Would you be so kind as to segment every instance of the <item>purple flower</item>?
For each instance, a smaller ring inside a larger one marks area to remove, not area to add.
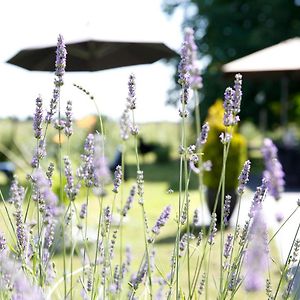
[[[24,188],[20,186],[16,177],[15,177],[11,186],[10,191],[10,197],[9,202],[14,204],[15,208],[15,212],[14,214],[16,221],[16,233],[18,244],[20,248],[21,251],[24,251],[27,245],[28,238],[28,234],[24,224],[23,222],[22,205],[24,197]]]
[[[144,187],[144,178],[143,171],[139,170],[138,172],[137,170],[137,181],[136,179],[137,185],[137,194],[138,194],[140,198],[139,200],[139,204],[143,204]]]
[[[212,213],[212,216],[210,228],[211,228],[209,234],[208,239],[208,243],[211,245],[215,244],[214,243],[214,239],[216,235],[217,231],[217,217],[216,213]]]
[[[190,233],[190,234],[185,233],[181,238],[179,244],[179,257],[182,257],[187,246],[188,242],[188,240],[191,240],[195,238],[195,236],[194,235]]]
[[[39,95],[37,99],[36,100],[36,106],[35,113],[33,119],[33,125],[34,135],[36,139],[40,139],[42,136],[42,130],[43,112],[42,105],[43,105],[41,96]]]
[[[200,209],[198,208],[197,207],[194,211],[193,218],[193,222],[194,226],[199,226],[200,218]]]
[[[127,140],[129,137],[129,135],[131,124],[129,116],[129,111],[127,107],[126,108],[123,112],[120,119],[120,135],[123,141]]]
[[[244,193],[245,187],[247,183],[249,180],[249,176],[251,165],[251,163],[248,159],[244,164],[242,171],[239,177],[238,178],[239,183],[238,188],[237,190],[239,195],[242,195]]]
[[[113,191],[114,193],[118,193],[119,188],[122,182],[122,168],[119,164],[116,168],[114,175],[115,175],[114,182],[114,186]]]
[[[163,211],[157,220],[153,228],[152,227],[152,232],[156,235],[158,235],[160,232],[161,227],[163,227],[166,223],[170,216],[171,210],[171,206],[166,206]]]
[[[39,140],[39,142],[32,159],[31,164],[32,168],[38,168],[40,160],[44,158],[47,154],[46,149],[46,144],[45,140]]]
[[[136,186],[135,185],[131,187],[133,188],[131,188],[129,197],[128,197],[125,205],[122,211],[122,215],[125,217],[126,217],[128,212],[132,206],[132,205],[136,191]]]
[[[224,133],[222,132],[219,137],[222,144],[228,144],[230,141],[232,137],[232,135],[226,132],[227,133]]]
[[[187,89],[190,88],[190,64],[189,49],[189,45],[187,41],[184,41],[182,45],[181,52],[181,59],[178,67],[179,79],[178,81],[181,86],[187,88]]]
[[[226,195],[225,197],[224,206],[224,225],[227,226],[229,225],[229,221],[228,218],[229,220],[230,211],[231,197],[230,195]]]
[[[50,162],[46,173],[47,179],[48,177],[50,188],[52,185],[52,178],[54,170],[54,163],[52,162]]]
[[[233,110],[236,116],[240,111],[240,108],[242,96],[242,75],[240,74],[236,74],[235,76],[234,87],[234,91],[235,91],[232,103],[233,109]]]
[[[223,254],[226,259],[230,256],[232,248],[233,235],[232,234],[228,234],[227,237],[226,241],[224,245],[224,249]]]
[[[136,109],[136,89],[135,76],[134,74],[130,74],[128,84],[128,95],[127,99],[128,107],[131,111],[132,110]]]
[[[263,177],[261,186],[257,187],[256,191],[254,195],[248,215],[250,219],[253,218],[254,214],[257,209],[261,207],[262,203],[265,198],[267,191],[267,180],[264,178]]]
[[[57,85],[59,86],[63,85],[63,76],[65,73],[66,61],[66,57],[67,53],[63,37],[64,36],[60,35],[58,37],[56,53],[56,60],[55,65],[56,71],[55,69],[55,74],[58,78],[56,82]]]
[[[263,289],[265,286],[265,280],[264,276],[268,266],[268,255],[269,251],[268,249],[267,228],[261,208],[256,210],[251,226],[249,230],[249,242],[248,247],[246,251],[245,258],[245,273],[246,271],[244,282],[246,291],[257,291]]]
[[[196,143],[197,147],[201,147],[202,146],[206,143],[208,135],[208,134],[210,127],[209,129],[209,125],[206,121],[202,126],[202,129],[199,137],[198,138]]]
[[[37,202],[42,203],[46,206],[46,210],[49,209],[55,215],[57,215],[57,205],[58,201],[57,197],[51,189],[50,186],[49,181],[46,177],[41,170],[37,170],[33,173],[32,177],[33,185],[33,192],[32,199]]]
[[[242,83],[242,76],[241,74],[237,74],[235,75],[235,79],[234,90],[230,87],[226,88],[224,95],[224,101],[223,105],[224,109],[224,117],[223,122],[226,127],[235,125],[237,124],[239,120],[239,116],[237,115],[240,111],[240,107],[242,95],[242,89],[241,91]]]
[[[56,111],[58,102],[60,98],[60,88],[63,84],[63,76],[65,72],[66,62],[66,56],[67,52],[65,48],[65,43],[64,45],[63,37],[59,34],[58,38],[56,54],[56,58],[55,67],[56,68],[55,73],[56,77],[54,81],[55,86],[53,91],[53,95],[50,102],[50,108],[47,113],[45,120],[48,124],[50,124]]]
[[[95,186],[93,190],[95,194],[99,196],[102,196],[106,195],[104,186],[110,182],[111,180],[111,173],[109,167],[108,162],[104,154],[104,139],[105,138],[98,134],[96,135],[95,136],[95,143],[94,164]]]
[[[189,159],[189,166],[192,171],[197,174],[201,173],[200,172],[200,169],[196,167],[197,162],[198,164],[199,159],[197,155],[198,154],[192,154]]]
[[[3,234],[0,232],[0,253],[2,253],[7,247],[7,243],[5,238]]]
[[[72,101],[69,100],[67,103],[65,114],[66,115],[66,119],[64,128],[64,132],[67,137],[69,137],[73,134],[72,119]]]
[[[263,176],[267,179],[268,183],[268,189],[271,195],[277,200],[279,200],[284,189],[284,173],[282,169],[282,166],[278,159],[277,154],[277,148],[273,143],[271,139],[265,138],[263,144],[263,146],[261,150],[264,158],[265,166],[265,170]]]
[[[8,202],[13,204],[17,203],[21,203],[22,204],[25,194],[24,189],[23,187],[19,185],[17,177],[15,176],[12,182],[9,193],[9,198]]]
[[[74,180],[73,174],[72,173],[72,169],[71,162],[68,157],[64,157],[65,171],[66,180],[67,182],[65,186],[65,191],[67,195],[68,198],[72,201],[74,201],[78,193],[79,193],[80,185],[79,183],[75,185]]]
[[[186,28],[184,32],[184,41],[186,42],[187,52],[188,68],[191,76],[190,79],[191,88],[194,89],[198,89],[202,87],[202,78],[200,75],[200,71],[197,65],[197,51],[198,51],[197,47],[195,43],[194,34],[194,30],[191,28]]]
[[[29,280],[27,279],[23,273],[19,272],[18,272],[14,279],[13,286],[13,290],[11,299],[14,300],[32,299],[39,300],[45,299],[45,298],[40,287],[31,284]]]
[[[84,152],[81,156],[82,163],[77,172],[77,175],[79,179],[84,181],[86,187],[91,187],[91,186],[96,184],[95,177],[94,156],[95,149],[94,144],[94,136],[93,134],[89,134],[86,139],[84,146]]]
[[[79,215],[80,218],[83,219],[86,217],[87,213],[87,203],[83,203],[81,206],[80,212]]]

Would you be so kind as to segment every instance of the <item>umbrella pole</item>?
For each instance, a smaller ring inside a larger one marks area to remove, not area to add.
[[[286,128],[288,120],[288,93],[289,93],[288,89],[288,85],[289,81],[287,76],[285,74],[281,79],[281,100],[280,98],[281,104],[281,124],[283,128]]]

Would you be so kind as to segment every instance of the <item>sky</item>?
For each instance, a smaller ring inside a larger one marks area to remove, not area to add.
[[[5,12],[0,19],[1,32],[0,63],[1,85],[1,100],[0,118],[10,116],[25,118],[33,114],[36,97],[40,94],[47,107],[52,94],[54,75],[50,72],[43,72],[29,71],[4,62],[10,58],[23,48],[51,45],[56,44],[58,34],[62,34],[66,42],[89,38],[102,39],[145,41],[162,41],[174,50],[179,51],[182,40],[181,22],[184,14],[178,10],[174,16],[170,17],[163,13],[161,7],[162,0],[88,0],[84,1],[54,0],[49,1],[33,0],[11,0],[2,2],[1,12]],[[95,112],[94,105],[80,91],[73,87],[73,83],[81,85],[94,95],[102,114],[117,120],[120,116],[124,108],[127,94],[127,83],[129,74],[134,73],[136,77],[137,107],[136,116],[137,122],[162,121],[178,121],[178,115],[177,109],[165,105],[168,90],[173,84],[174,67],[160,62],[151,64],[134,66],[95,72],[87,72],[65,73],[65,84],[62,90],[62,101],[73,100],[74,118],[78,119]]]

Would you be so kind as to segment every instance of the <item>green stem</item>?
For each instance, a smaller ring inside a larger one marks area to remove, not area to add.
[[[282,271],[280,279],[278,284],[277,287],[274,297],[274,300],[275,300],[278,294],[283,278],[286,272],[286,271],[290,257],[293,247],[293,246],[298,235],[298,233],[300,229],[300,222],[297,228],[296,233],[295,233],[293,241],[288,254],[284,267]]]
[[[289,220],[296,212],[298,210],[299,206],[297,204],[297,207],[295,209],[289,216],[285,221],[273,235],[270,239],[268,243],[269,245],[274,238],[275,238],[278,233],[282,228]]]
[[[96,282],[95,278],[97,267],[98,253],[99,249],[98,249],[100,237],[100,231],[102,219],[103,198],[104,197],[101,197],[101,199],[99,202],[99,215],[98,220],[97,237],[95,253],[94,267],[93,274],[93,281],[92,286],[91,299],[94,299],[94,291],[95,291],[95,295],[96,297],[97,293],[95,290],[95,281]]]

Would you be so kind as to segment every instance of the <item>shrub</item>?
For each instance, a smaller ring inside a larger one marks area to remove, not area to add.
[[[207,121],[210,127],[208,138],[203,150],[205,160],[210,160],[212,163],[212,167],[211,171],[206,173],[204,177],[204,184],[208,187],[214,189],[218,188],[222,168],[223,146],[220,142],[219,136],[225,129],[223,123],[224,109],[222,100],[217,100],[214,105],[212,105],[208,111]],[[238,177],[240,172],[247,157],[247,144],[245,138],[240,134],[234,131],[230,144],[230,150],[227,159],[225,183],[225,190],[231,190],[236,189],[238,182]]]

